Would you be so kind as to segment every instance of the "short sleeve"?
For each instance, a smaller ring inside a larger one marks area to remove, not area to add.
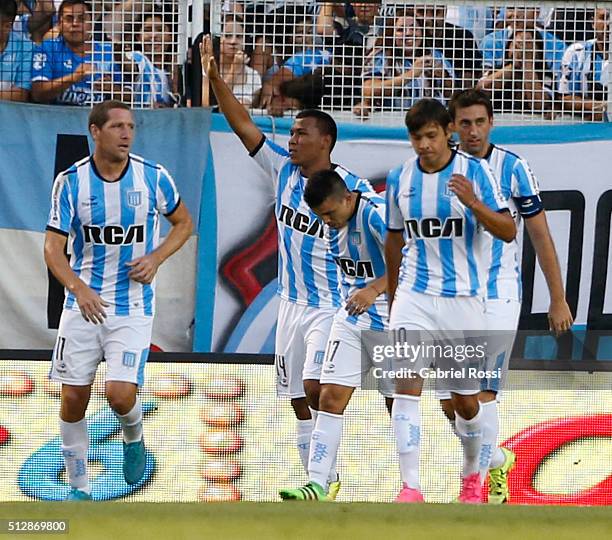
[[[65,173],[60,173],[56,178],[53,185],[51,197],[51,206],[47,225],[47,229],[68,236],[73,220],[75,212],[69,182],[69,175]]]
[[[534,175],[529,166],[524,160],[518,159],[514,165],[512,173],[512,196],[515,203],[520,214],[525,217],[532,217],[541,212],[544,208],[543,203],[539,194],[539,188],[537,180]]]
[[[386,185],[386,219],[385,219],[387,230],[392,231],[404,231],[404,219],[400,210],[398,194],[399,192],[399,181],[403,168],[404,167],[398,167],[390,172],[387,176]]]
[[[377,206],[370,211],[368,223],[369,229],[381,249],[385,241],[387,230],[385,219],[385,202],[382,200],[377,202]]]
[[[508,210],[508,205],[501,192],[499,184],[495,178],[494,174],[486,160],[473,161],[473,178],[471,178],[475,185],[477,190],[480,194],[483,203],[495,211]]]
[[[276,184],[279,171],[289,162],[289,153],[284,149],[278,145],[270,141],[264,136],[263,137],[260,143],[250,154],[262,169],[273,178],[274,183]]]
[[[158,175],[158,181],[156,197],[157,202],[156,207],[158,211],[167,217],[176,211],[180,203],[180,197],[174,181],[171,176],[165,168],[160,167]]]
[[[336,166],[335,170],[341,177],[350,191],[357,191],[363,193],[374,193],[374,190],[370,182],[366,178],[362,178],[350,172],[341,166]]]
[[[52,60],[47,50],[42,46],[38,46],[34,48],[32,63],[32,82],[41,81],[48,81],[53,79]]]

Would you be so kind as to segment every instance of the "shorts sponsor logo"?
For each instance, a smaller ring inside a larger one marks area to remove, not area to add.
[[[134,352],[124,351],[123,353],[122,364],[126,367],[133,368],[136,364],[136,355]]]

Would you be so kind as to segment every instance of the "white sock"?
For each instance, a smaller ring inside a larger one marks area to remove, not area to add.
[[[480,453],[479,464],[481,480],[484,481],[491,463],[491,459],[494,452],[497,447],[497,440],[499,429],[499,424],[496,400],[491,402],[481,403],[480,408],[482,415],[482,444]]]
[[[337,460],[337,451],[332,463],[327,481],[327,485],[338,480],[339,478],[336,468]],[[315,429],[316,424],[319,413],[320,412],[310,407],[309,408],[313,422],[313,429]],[[306,465],[306,469],[308,472],[308,465]],[[308,453],[307,460],[310,458]]]
[[[62,441],[62,452],[66,468],[69,483],[72,487],[83,491],[87,493],[91,493],[87,469],[87,458],[89,442],[86,418],[74,423],[64,421],[60,419],[60,430]]]
[[[297,419],[297,447],[304,470],[308,473],[308,463],[311,437],[314,425],[314,421],[312,419],[304,420]]]
[[[309,480],[314,481],[326,489],[337,454],[342,434],[343,422],[343,416],[325,412],[319,412],[317,421],[311,437],[309,462],[308,466]]]
[[[395,394],[392,409],[392,420],[399,457],[401,478],[403,483],[410,488],[420,490],[419,473],[420,439],[420,424],[419,397]]]
[[[115,412],[115,415],[121,424],[122,428],[124,442],[127,444],[140,441],[143,437],[142,419],[143,419],[141,403],[137,394],[135,403],[132,409],[126,415],[120,415]]]
[[[499,447],[496,447],[490,460],[489,469],[497,468],[502,466],[506,458],[504,454]]]
[[[469,420],[464,419],[457,413],[455,413],[456,419],[456,427],[459,434],[462,439],[463,453],[464,458],[462,476],[466,477],[471,474],[479,472],[479,460],[482,441],[482,410],[481,407],[475,417]]]

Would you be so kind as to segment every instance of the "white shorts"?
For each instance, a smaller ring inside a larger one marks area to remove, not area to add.
[[[521,303],[515,300],[505,299],[491,299],[486,301],[487,331],[502,331],[497,335],[493,333],[494,339],[491,344],[489,353],[486,362],[486,370],[506,375],[507,371],[521,312]],[[488,391],[499,393],[503,386],[504,377],[497,378],[483,378],[481,382],[481,391]]]
[[[521,304],[518,300],[504,299],[488,299],[485,303],[485,312],[487,331],[492,333],[488,343],[487,355],[484,370],[506,375],[521,312]],[[503,376],[493,378],[482,378],[481,383],[481,391],[491,391],[499,394],[504,382]],[[450,399],[450,392],[436,392],[436,398],[441,399]],[[494,333],[500,330],[501,334]]]
[[[327,343],[333,319],[337,309],[332,307],[318,308],[300,305],[281,299],[279,307],[275,346],[275,361],[277,377],[277,396],[291,399],[305,397],[303,380],[319,380]]]
[[[374,362],[371,353],[376,346],[383,347],[388,345],[388,333],[384,331],[365,331],[353,324],[346,321],[346,313],[339,312],[334,319],[328,343],[320,380],[320,384],[334,384],[356,388],[361,387],[363,381],[373,367],[379,367],[383,373],[388,372],[391,364],[390,359],[386,359],[381,362]],[[373,372],[373,379],[377,384],[379,392],[386,397],[392,397],[394,390],[394,381],[388,378],[378,377]],[[365,355],[362,359],[362,338],[366,347]]]
[[[144,379],[144,368],[148,357],[152,330],[153,317],[143,316],[122,316],[108,315],[103,324],[96,325],[86,321],[79,311],[63,310],[53,354],[50,378],[69,385],[86,386],[93,383],[99,363],[105,358],[107,364],[106,381],[118,381],[134,383],[142,386]]]
[[[393,332],[402,329],[409,331],[420,331],[424,340],[433,339],[438,342],[445,337],[445,332],[449,332],[450,339],[456,339],[458,333],[465,331],[484,332],[486,330],[485,303],[483,298],[463,296],[453,297],[445,297],[430,295],[409,290],[397,290],[390,315],[390,327],[392,334],[390,339],[394,342]],[[448,378],[436,380],[437,393],[440,391],[468,395],[478,394],[479,390],[475,381],[470,381],[465,378],[458,380]],[[416,370],[429,367],[430,363],[427,359],[419,358],[409,368]]]

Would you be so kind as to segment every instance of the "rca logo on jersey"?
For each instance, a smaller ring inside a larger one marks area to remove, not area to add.
[[[462,237],[464,228],[463,223],[463,218],[447,218],[443,221],[435,217],[433,218],[427,218],[419,220],[415,219],[406,220],[405,225],[407,234],[409,239],[418,238],[441,238]]]
[[[338,258],[337,262],[341,268],[343,273],[349,277],[368,278],[373,278],[374,276],[373,266],[371,261],[355,261],[349,258]]]
[[[85,242],[92,242],[95,244],[118,245],[125,245],[144,242],[144,225],[130,225],[127,231],[121,226],[117,225],[111,225],[103,227],[83,225],[83,229]]]
[[[278,219],[286,225],[300,232],[310,236],[317,236],[320,238],[324,238],[324,228],[321,222],[315,218],[311,221],[311,216],[296,211],[282,204]]]

